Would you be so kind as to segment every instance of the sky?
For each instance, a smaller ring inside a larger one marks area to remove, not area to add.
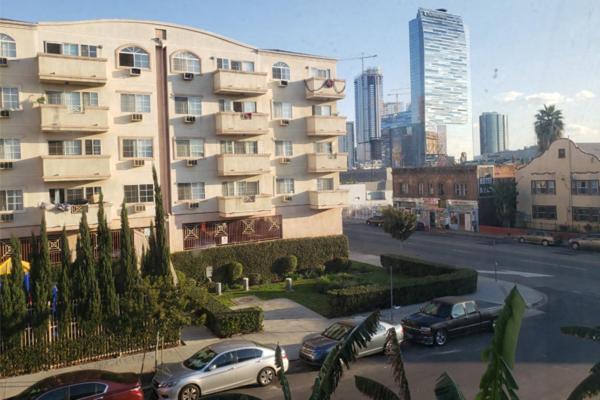
[[[395,89],[403,89],[400,100],[408,101],[410,83],[408,21],[416,17],[417,8],[445,8],[451,13],[461,15],[470,29],[473,140],[468,146],[478,153],[478,115],[485,111],[495,111],[507,114],[509,121],[509,148],[516,149],[535,144],[534,115],[544,104],[556,104],[564,113],[565,135],[577,142],[600,142],[600,0],[505,0],[501,1],[465,0],[414,1],[410,0],[287,0],[283,1],[251,0],[206,1],[106,0],[101,2],[64,0],[49,3],[41,0],[14,1],[0,0],[0,17],[32,21],[50,21],[115,18],[157,20],[188,25],[213,32],[261,48],[275,48],[340,58],[337,75],[351,83],[361,71],[361,60],[343,60],[362,55],[378,54],[376,58],[365,60],[365,66],[378,66],[383,70],[385,101],[395,101]],[[340,113],[354,121],[354,90],[347,90],[347,97],[339,103]]]

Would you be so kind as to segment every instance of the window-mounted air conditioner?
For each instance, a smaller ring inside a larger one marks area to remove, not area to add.
[[[193,167],[198,165],[198,160],[194,159],[190,159],[186,160],[186,166],[189,167]]]
[[[195,122],[196,121],[196,117],[192,115],[186,115],[184,118],[184,123],[189,124],[191,124]]]
[[[282,164],[289,164],[291,161],[291,159],[286,157],[283,157],[279,159],[279,163]]]
[[[131,120],[131,122],[139,122],[143,120],[143,114],[135,113],[137,114],[131,114],[130,118]]]
[[[279,87],[287,87],[288,85],[288,81],[286,80],[280,80],[278,84]]]
[[[6,214],[0,214],[0,222],[3,223],[10,223],[14,221],[14,214],[10,213]]]
[[[8,110],[0,110],[0,118],[5,119],[10,117],[10,111]]]
[[[4,170],[13,169],[13,162],[0,162],[0,170]]]
[[[197,209],[199,208],[199,204],[201,203],[198,202],[188,202],[188,209]]]
[[[7,67],[8,65],[8,59],[4,57],[0,57],[0,67]]]
[[[140,76],[142,71],[141,72],[141,68],[130,68],[129,71],[129,75],[132,76]]]
[[[288,202],[292,201],[292,196],[290,195],[286,195],[282,197],[282,201],[284,202]]]
[[[133,159],[132,162],[133,167],[143,167],[145,164],[145,160],[143,159]]]
[[[286,119],[281,119],[279,122],[280,126],[289,126],[290,124],[290,120]]]
[[[194,79],[194,74],[192,73],[183,73],[182,76],[183,80],[188,81],[190,81]]]
[[[146,209],[146,208],[145,204],[134,204],[133,207],[133,212],[136,213],[144,212]]]

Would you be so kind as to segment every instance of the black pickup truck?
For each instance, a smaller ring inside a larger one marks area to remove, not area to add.
[[[405,339],[425,344],[442,346],[447,343],[448,338],[493,329],[496,320],[501,310],[501,306],[480,310],[475,301],[458,297],[441,297],[433,300],[423,306],[419,312],[410,315],[402,320],[402,325]]]

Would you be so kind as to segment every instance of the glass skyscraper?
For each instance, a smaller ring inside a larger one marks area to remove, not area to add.
[[[484,112],[479,117],[480,143],[480,155],[495,153],[507,150],[508,148],[508,123],[507,116],[496,112]]]
[[[383,107],[383,89],[382,84],[383,76],[378,68],[369,68],[354,80],[355,94],[355,135],[357,143],[357,162],[363,162],[377,160],[381,160],[381,115]]]
[[[443,9],[433,10],[420,8],[417,17],[409,22],[412,121],[424,144],[425,159],[434,159],[440,155],[457,155],[464,151],[472,152],[472,137],[470,91],[469,42],[467,30],[460,16],[450,14]]]

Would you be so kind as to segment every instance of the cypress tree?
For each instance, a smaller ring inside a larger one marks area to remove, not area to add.
[[[59,331],[61,336],[65,337],[68,331],[69,325],[73,317],[73,310],[71,292],[71,275],[72,271],[71,264],[71,254],[65,227],[63,227],[61,238],[61,267],[57,285],[58,291],[57,311],[59,318]]]
[[[45,217],[42,217],[39,242],[32,235],[32,240],[36,241],[36,260],[31,266],[30,277],[33,305],[33,324],[36,337],[39,339],[45,338],[48,333],[48,322],[50,315],[49,303],[51,299],[50,255],[49,254]]]
[[[118,299],[116,292],[112,266],[112,239],[104,211],[103,202],[103,195],[100,193],[100,200],[98,212],[98,227],[97,234],[98,248],[97,275],[102,305],[102,314],[105,321],[108,322],[114,321],[118,313]]]
[[[137,259],[133,242],[132,232],[129,226],[127,208],[125,203],[123,203],[121,209],[121,240],[119,277],[118,282],[118,293],[122,296],[126,296],[130,293],[131,289],[139,283],[140,276],[137,267]]]
[[[26,325],[27,319],[27,302],[24,287],[24,276],[21,258],[21,250],[20,241],[14,237],[10,239],[12,251],[11,258],[12,269],[10,274],[2,277],[0,289],[0,330],[1,336],[9,348],[19,346],[20,340],[20,333]]]
[[[168,244],[167,230],[165,224],[165,213],[164,209],[161,189],[158,180],[156,170],[153,165],[154,198],[155,204],[155,216],[156,242],[153,250],[151,245],[150,251],[154,260],[153,265],[154,275],[169,278],[168,281],[172,281],[170,266],[170,252]]]
[[[101,321],[101,307],[100,296],[90,234],[89,228],[85,211],[82,213],[76,250],[75,272],[73,285],[75,297],[79,300],[77,311],[82,328],[87,332],[93,332]]]
[[[144,252],[141,257],[142,274],[144,277],[156,275],[155,260],[156,258],[154,252],[156,249],[156,239],[154,225],[151,221],[150,234],[148,240],[148,249],[144,248]]]

